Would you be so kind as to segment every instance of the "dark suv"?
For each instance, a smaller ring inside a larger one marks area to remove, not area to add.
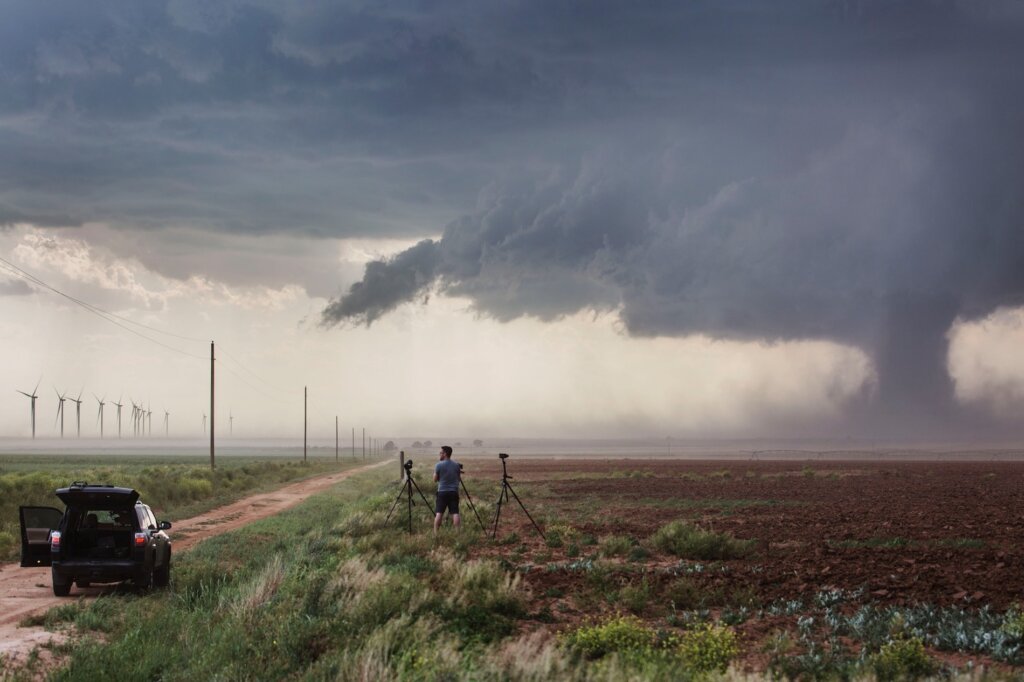
[[[56,495],[67,506],[63,511],[50,507],[20,507],[22,549],[21,566],[51,566],[53,593],[58,596],[68,596],[72,582],[83,588],[94,582],[103,583],[131,580],[135,585],[145,588],[166,586],[169,582],[171,562],[171,540],[164,531],[171,527],[170,522],[158,522],[148,506],[139,501],[139,492],[129,488],[75,482],[69,487],[56,490]]]

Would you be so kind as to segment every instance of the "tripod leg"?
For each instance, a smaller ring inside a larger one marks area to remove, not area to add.
[[[408,531],[411,536],[413,531],[412,524],[412,509],[413,505],[412,492],[412,481],[411,477],[408,477],[406,486],[407,490],[408,506]]]
[[[486,529],[479,515],[470,495],[463,482],[459,481],[465,494],[468,502],[476,517],[477,518],[482,530],[486,533]]]
[[[502,501],[506,494],[505,489],[507,483],[503,481],[503,487],[498,498],[492,532],[492,539],[495,538],[502,506]]]
[[[538,532],[546,542],[546,536],[521,501],[510,484],[506,484],[513,496]]]
[[[399,492],[386,518],[385,523],[386,524],[388,523],[400,500],[405,493],[404,486]]]
[[[419,487],[414,480],[410,479],[412,482],[424,503],[429,513],[433,507],[432,507],[422,491]]]

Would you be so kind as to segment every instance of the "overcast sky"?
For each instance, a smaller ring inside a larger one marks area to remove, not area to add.
[[[83,434],[94,436],[98,397],[144,400],[171,413],[172,435],[199,436],[208,393],[208,339],[225,348],[218,412],[234,414],[236,434],[300,435],[302,385],[310,385],[314,432],[333,435],[333,419],[392,435],[835,436],[940,438],[1019,435],[1024,406],[1024,53],[1024,1],[839,0],[664,2],[304,2],[177,0],[147,2],[7,1],[0,32],[0,256],[67,293],[143,325],[130,332],[0,270],[2,329],[0,435],[28,435],[28,399],[16,393],[40,383],[39,433],[54,436],[55,391],[84,392]]]

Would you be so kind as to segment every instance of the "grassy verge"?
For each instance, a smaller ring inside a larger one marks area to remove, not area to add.
[[[140,491],[142,499],[154,509],[161,520],[175,521],[230,502],[253,493],[273,488],[286,483],[355,466],[362,463],[346,462],[336,464],[333,459],[301,461],[263,458],[221,458],[215,471],[211,471],[203,457],[119,457],[29,458],[0,456],[0,561],[17,559],[20,550],[18,506],[27,505],[62,507],[53,490],[77,480],[126,486]]]
[[[360,679],[391,680],[482,679],[486,680],[685,679],[710,668],[721,669],[731,654],[731,642],[706,644],[708,628],[689,636],[659,640],[657,634],[629,620],[626,627],[640,627],[641,645],[617,651],[614,637],[604,652],[582,645],[605,633],[558,636],[539,630],[528,614],[531,595],[517,575],[504,571],[497,561],[467,558],[475,546],[488,542],[478,531],[446,532],[436,539],[429,532],[430,514],[419,505],[415,510],[416,535],[407,535],[396,518],[386,527],[382,524],[393,493],[387,471],[365,473],[276,516],[209,540],[178,557],[169,590],[147,594],[125,593],[64,605],[50,612],[43,621],[55,628],[73,622],[81,636],[61,648],[65,666],[53,675],[58,680],[107,680],[112,670],[125,679]],[[12,677],[38,675],[41,670],[29,668],[5,672]],[[714,630],[716,639],[729,634]]]

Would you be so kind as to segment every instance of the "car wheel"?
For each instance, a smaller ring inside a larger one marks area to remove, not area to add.
[[[147,590],[152,588],[154,581],[154,572],[150,570],[144,573],[141,577],[134,580],[132,584],[141,589]]]
[[[153,581],[154,587],[163,588],[169,586],[171,562],[170,554],[168,554],[164,563],[161,567],[157,568],[154,574]]]
[[[52,587],[54,595],[62,597],[64,596],[68,596],[70,592],[72,582],[70,579],[65,581],[61,579],[54,573],[52,576]]]

